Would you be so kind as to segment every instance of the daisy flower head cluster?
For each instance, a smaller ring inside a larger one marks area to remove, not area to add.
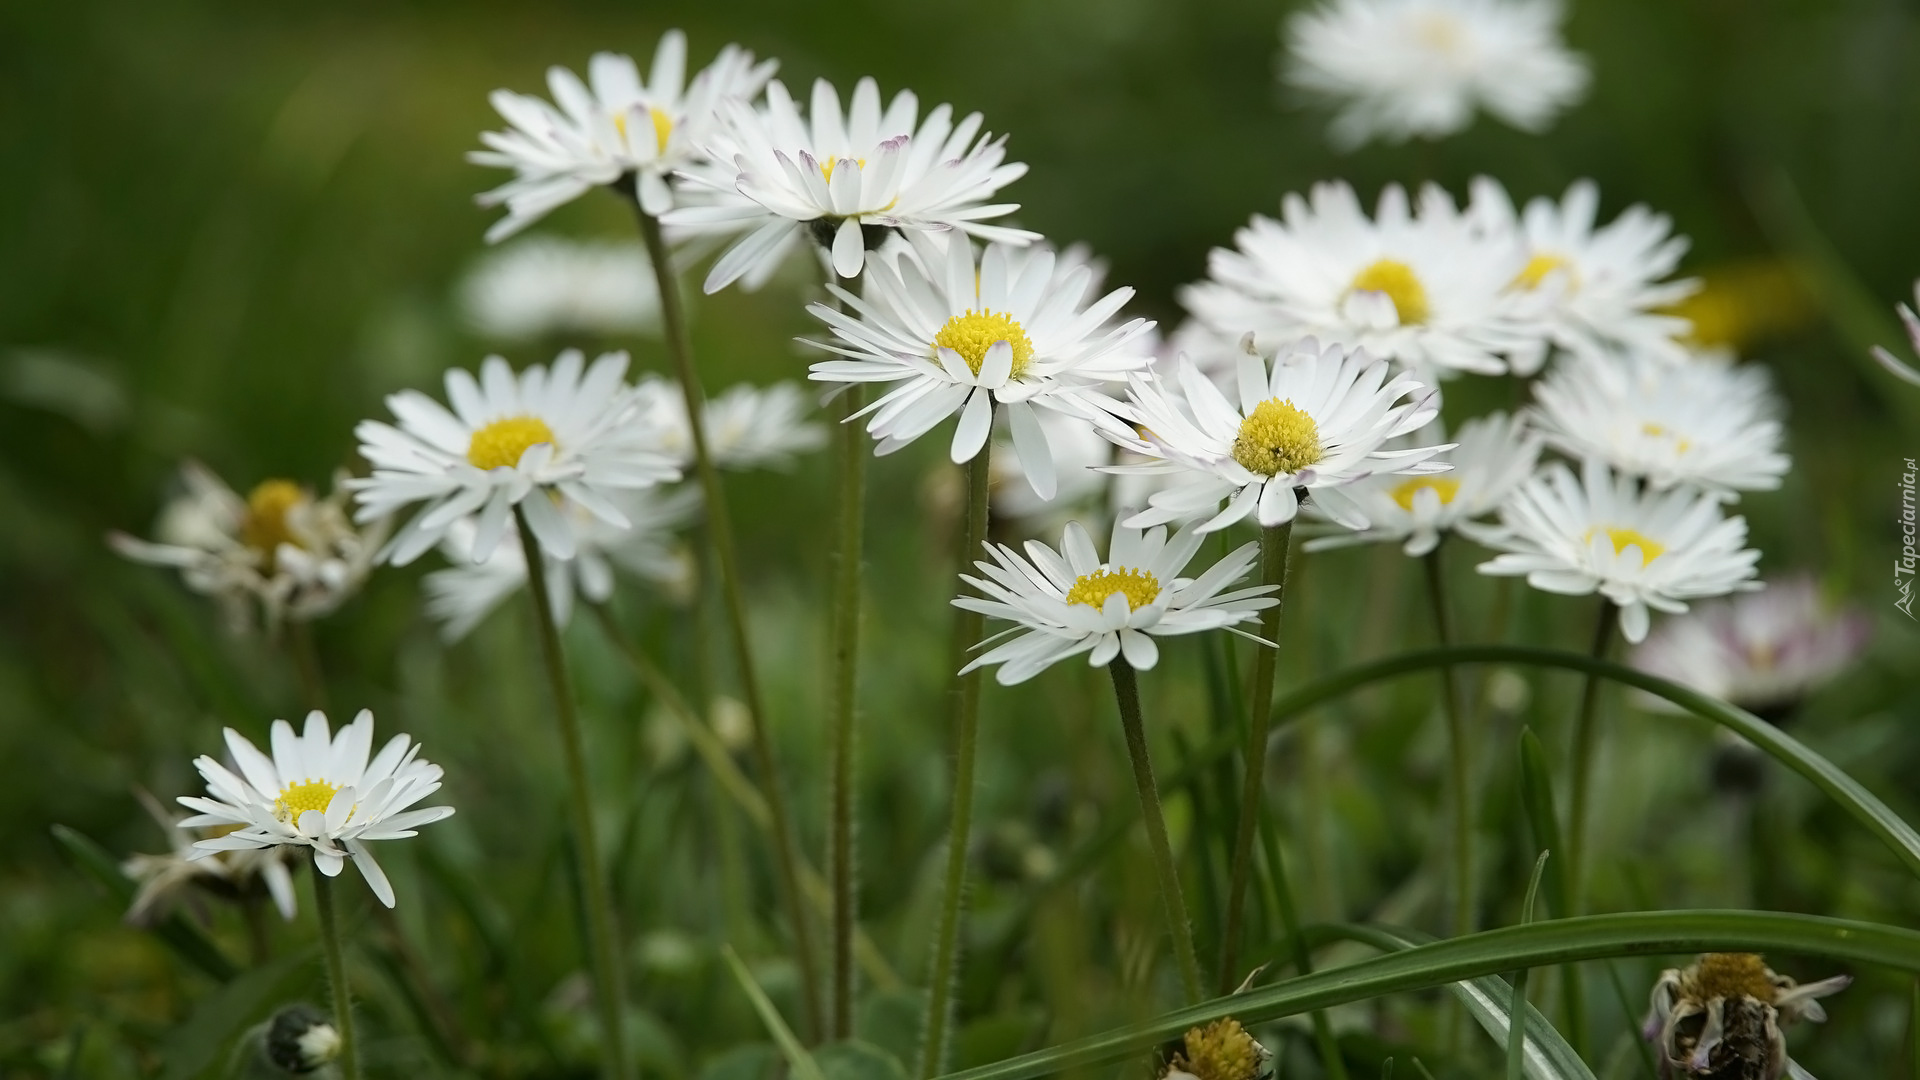
[[[1830,603],[1812,577],[1803,575],[1768,583],[1764,591],[1706,602],[1683,616],[1663,622],[1632,655],[1634,666],[1763,715],[1780,716],[1837,676],[1859,658],[1872,634],[1872,621],[1863,611]]]
[[[497,339],[534,341],[572,334],[605,336],[639,333],[658,335],[660,322],[658,290],[645,251],[637,244],[578,241],[555,236],[527,236],[493,252],[479,262],[462,283],[459,303],[467,322],[484,335]]]
[[[669,174],[704,159],[721,122],[720,111],[726,102],[750,100],[760,94],[777,65],[774,61],[755,62],[752,53],[730,44],[706,67],[687,80],[687,44],[684,34],[674,29],[660,39],[648,77],[643,80],[631,56],[600,52],[591,59],[586,80],[558,65],[548,71],[548,87],[553,101],[501,89],[490,98],[509,130],[482,134],[487,149],[467,155],[473,163],[515,170],[515,178],[478,198],[483,206],[505,205],[508,212],[487,234],[490,242],[504,239],[594,187],[629,186],[642,211],[656,217],[672,209],[676,201]]]
[[[1565,47],[1558,29],[1565,13],[1559,0],[1326,0],[1313,9],[1292,15],[1285,26],[1284,78],[1290,86],[1337,108],[1329,134],[1336,146],[1349,150],[1374,139],[1399,143],[1411,138],[1438,139],[1465,129],[1480,109],[1523,131],[1540,132],[1583,96],[1590,78],[1585,60]]]
[[[1117,319],[1134,290],[1121,287],[1093,300],[1092,270],[1086,263],[1062,262],[1048,249],[1024,253],[993,242],[978,257],[964,234],[953,232],[943,243],[930,237],[877,254],[865,263],[860,294],[829,286],[845,310],[817,302],[808,309],[832,330],[833,341],[813,343],[840,357],[811,365],[810,378],[821,382],[894,384],[860,412],[882,455],[899,449],[959,413],[949,452],[953,462],[970,462],[988,442],[996,412],[1004,413],[1024,476],[1040,499],[1051,500],[1057,491],[1054,451],[1038,416],[1042,409],[1073,416],[1117,434],[1128,429],[1107,410],[1114,403],[1105,390],[1152,363],[1143,341],[1153,324],[1142,318]]]
[[[243,497],[203,464],[189,461],[180,468],[178,493],[166,502],[151,541],[115,532],[107,540],[115,552],[136,562],[177,569],[190,589],[214,598],[232,629],[239,633],[263,622],[271,632],[285,620],[308,621],[331,613],[362,587],[386,532],[380,523],[358,528],[347,516],[345,478],[336,478],[335,491],[323,499],[296,481],[276,477],[260,482]]]
[[[1024,682],[1056,662],[1085,653],[1091,666],[1103,666],[1122,656],[1136,671],[1153,668],[1160,654],[1153,638],[1219,629],[1232,629],[1258,619],[1260,611],[1276,603],[1273,586],[1229,589],[1247,576],[1258,556],[1258,544],[1246,543],[1195,577],[1181,576],[1203,543],[1204,533],[1188,527],[1170,536],[1164,526],[1143,530],[1116,523],[1103,561],[1084,527],[1072,521],[1066,526],[1059,551],[1035,540],[1024,544],[1024,556],[1003,544],[986,544],[988,559],[974,563],[981,576],[961,575],[961,580],[981,595],[956,597],[955,606],[1015,624],[982,644],[983,649],[1001,636],[1016,635],[976,657],[961,673],[997,665],[996,680],[1005,686]]]
[[[324,713],[310,712],[300,734],[285,720],[275,720],[271,729],[271,757],[230,727],[224,731],[232,768],[204,755],[193,763],[207,784],[207,796],[183,796],[177,801],[198,813],[178,823],[184,828],[229,828],[233,831],[194,842],[194,858],[207,858],[222,852],[288,847],[311,849],[317,870],[336,877],[350,858],[381,902],[391,909],[396,903],[390,883],[366,844],[414,836],[418,827],[451,817],[453,807],[411,808],[440,788],[442,769],[419,758],[420,746],[405,735],[396,735],[370,759],[374,717],[363,709],[352,722],[333,734]]]

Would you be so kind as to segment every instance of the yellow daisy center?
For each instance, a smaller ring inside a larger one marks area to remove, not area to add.
[[[674,128],[674,122],[670,115],[664,111],[646,106],[636,106],[648,114],[654,131],[658,150],[664,153]],[[613,122],[623,138],[628,137],[628,120],[629,112],[614,113]]]
[[[1629,528],[1606,527],[1601,530],[1611,543],[1617,555],[1622,554],[1629,547],[1638,547],[1641,552],[1643,565],[1650,563],[1664,553],[1665,546],[1636,530]],[[1590,529],[1587,537],[1593,536]]]
[[[1117,593],[1125,596],[1130,610],[1135,610],[1154,601],[1160,593],[1160,585],[1155,576],[1149,571],[1121,568],[1116,571],[1099,570],[1078,577],[1066,596],[1067,604],[1084,604],[1098,610],[1103,608],[1108,598]]]
[[[483,470],[515,466],[528,448],[539,443],[555,443],[555,437],[550,427],[540,418],[526,414],[494,420],[473,433],[467,455],[470,463]]]
[[[1667,438],[1673,441],[1676,452],[1681,453],[1687,452],[1691,445],[1691,441],[1664,425],[1654,422],[1647,422],[1642,424],[1641,430],[1643,434],[1656,438]]]
[[[997,342],[1005,341],[1013,348],[1012,377],[1019,378],[1034,357],[1034,347],[1019,323],[1008,314],[982,310],[977,312],[970,309],[963,315],[952,316],[936,335],[932,344],[934,348],[949,348],[960,354],[974,375],[980,374],[988,349]]]
[[[1316,421],[1289,400],[1271,398],[1261,402],[1244,418],[1232,448],[1233,459],[1254,474],[1269,476],[1298,472],[1322,460],[1323,452]]]
[[[1439,477],[1419,476],[1404,481],[1390,490],[1389,494],[1403,510],[1411,511],[1416,497],[1423,490],[1435,491],[1442,506],[1450,504],[1459,491],[1460,484],[1458,480],[1443,476]]]
[[[1428,13],[1419,17],[1414,27],[1414,35],[1421,44],[1438,52],[1451,54],[1461,48],[1465,36],[1458,21],[1447,15],[1436,13]]]
[[[324,813],[339,790],[338,786],[322,780],[307,779],[287,785],[276,800],[274,806],[275,818],[283,822],[297,822],[304,813],[311,810]]]
[[[1538,253],[1533,256],[1512,282],[1512,286],[1530,290],[1537,289],[1548,276],[1559,270],[1566,269],[1568,285],[1577,287],[1578,279],[1569,259],[1559,255],[1550,253]]]
[[[1744,996],[1771,1003],[1777,990],[1762,956],[1750,953],[1713,953],[1703,955],[1690,973],[1697,997],[1702,1000]]]
[[[830,183],[835,166],[839,159],[830,156],[819,163],[824,179]],[[863,170],[867,162],[865,158],[850,159],[855,161],[858,168]]]
[[[1254,1080],[1261,1073],[1264,1063],[1262,1050],[1237,1020],[1228,1017],[1205,1026],[1189,1029],[1184,1038],[1183,1052],[1175,1053],[1172,1065],[1202,1080]]]
[[[1392,259],[1379,259],[1356,274],[1350,286],[1350,291],[1381,292],[1392,301],[1401,325],[1417,325],[1426,323],[1430,313],[1427,293],[1417,274],[1407,263]]]
[[[306,492],[293,481],[282,479],[268,479],[255,487],[248,495],[246,512],[240,524],[240,538],[246,546],[265,556],[270,564],[279,545],[285,543],[298,544],[288,527],[287,512],[308,499]]]

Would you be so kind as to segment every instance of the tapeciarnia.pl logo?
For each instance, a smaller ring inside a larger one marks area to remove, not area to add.
[[[1906,458],[1904,462],[1905,470],[1901,476],[1901,510],[1898,518],[1902,540],[1901,552],[1894,565],[1896,590],[1898,595],[1894,605],[1911,618],[1916,618],[1913,608],[1914,597],[1913,588],[1917,562],[1920,556],[1916,549],[1916,512],[1915,497],[1916,473],[1920,473],[1914,458]]]

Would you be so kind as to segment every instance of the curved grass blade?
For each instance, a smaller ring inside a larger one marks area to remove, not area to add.
[[[822,1070],[785,1021],[775,1006],[730,945],[723,945],[723,956],[732,973],[748,997],[758,1015],[787,1060],[792,1076],[797,1080],[826,1080]]]
[[[1508,1014],[1511,1020],[1507,1042],[1506,1065],[1505,1073],[1507,1080],[1522,1080],[1525,1048],[1527,1044],[1528,1015],[1529,1010],[1525,992],[1531,969],[1523,967],[1516,972],[1513,980]],[[1521,916],[1521,925],[1532,924],[1536,899],[1551,852],[1543,849],[1536,861],[1525,896]]]
[[[239,972],[239,968],[199,927],[183,918],[176,912],[157,922],[151,928],[152,933],[185,961],[221,983],[231,981]],[[136,884],[122,872],[117,862],[108,852],[82,833],[61,824],[54,824],[49,831],[82,871],[105,887],[114,901],[124,908],[131,903],[137,891]]]
[[[1536,846],[1545,851],[1563,851],[1558,822],[1550,770],[1544,749],[1530,728],[1523,728],[1520,740],[1519,788]],[[1565,1033],[1578,1052],[1586,1048],[1584,985],[1576,969],[1567,966],[1562,972]],[[1562,917],[1573,914],[1568,901],[1573,892],[1570,860],[1561,859],[1555,863],[1545,882],[1551,912]]]

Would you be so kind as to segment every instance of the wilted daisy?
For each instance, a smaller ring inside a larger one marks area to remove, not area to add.
[[[1700,284],[1694,279],[1668,280],[1689,244],[1685,237],[1672,235],[1670,219],[1641,205],[1631,206],[1606,225],[1595,228],[1599,198],[1596,184],[1586,179],[1572,184],[1559,204],[1544,198],[1533,199],[1518,214],[1504,188],[1489,177],[1473,180],[1469,212],[1498,236],[1518,236],[1529,260],[1508,288],[1534,297],[1548,333],[1536,339],[1537,348],[1510,354],[1513,371],[1528,376],[1540,368],[1550,343],[1590,358],[1620,351],[1677,363],[1689,358],[1679,340],[1690,330],[1687,320],[1665,311],[1696,291]]]
[[[566,350],[551,367],[532,365],[516,376],[501,357],[488,357],[478,379],[463,369],[451,369],[444,378],[451,410],[416,390],[401,391],[386,400],[399,425],[364,420],[356,429],[361,453],[374,467],[371,477],[349,482],[357,493],[360,520],[381,520],[416,502],[425,504],[382,550],[380,557],[401,566],[437,544],[454,522],[478,512],[473,551],[478,561],[487,558],[501,539],[511,512],[518,508],[547,554],[568,559],[576,549],[576,529],[554,496],[570,500],[607,523],[623,527],[628,523],[607,496],[679,478],[676,462],[651,448],[649,430],[633,422],[637,410],[632,391],[622,380],[629,360],[624,352],[603,354],[588,368],[579,350]]]
[[[502,89],[489,98],[510,129],[481,135],[488,149],[467,155],[476,164],[514,169],[516,178],[478,198],[483,206],[507,205],[508,215],[487,231],[488,241],[502,240],[594,187],[627,184],[647,214],[659,216],[675,205],[667,174],[703,156],[719,122],[718,108],[727,100],[749,100],[758,95],[777,65],[773,60],[755,64],[752,53],[730,44],[689,82],[685,79],[686,39],[677,29],[661,36],[648,80],[642,81],[632,57],[602,52],[591,58],[587,83],[561,66],[549,69],[548,84],[554,102]]]
[[[796,455],[820,448],[826,441],[826,427],[809,419],[814,407],[799,383],[782,382],[759,388],[742,382],[705,401],[707,449],[715,464],[724,468],[787,468]],[[658,376],[643,377],[634,388],[638,411],[635,422],[648,431],[652,447],[685,467],[694,461],[691,429],[682,388],[677,381]]]
[[[1437,395],[1405,373],[1395,373],[1362,350],[1320,345],[1309,337],[1282,351],[1269,366],[1259,355],[1240,354],[1235,369],[1236,402],[1225,396],[1183,356],[1177,366],[1177,388],[1135,377],[1129,389],[1129,413],[1144,433],[1121,444],[1153,461],[1111,467],[1111,472],[1165,474],[1169,485],[1150,496],[1148,508],[1127,520],[1135,528],[1208,515],[1198,532],[1211,532],[1251,516],[1264,528],[1292,521],[1305,494],[1330,518],[1356,530],[1372,524],[1363,510],[1343,490],[1349,484],[1375,475],[1421,476],[1445,472],[1449,466],[1431,459],[1450,445],[1388,449],[1388,441],[1425,427],[1438,413]]]
[[[1576,596],[1598,592],[1619,607],[1619,624],[1627,640],[1637,644],[1647,636],[1651,608],[1674,614],[1687,611],[1687,600],[1761,588],[1753,578],[1759,552],[1744,547],[1748,530],[1744,517],[1725,517],[1716,498],[1683,488],[1662,492],[1641,491],[1632,477],[1612,474],[1603,463],[1589,458],[1578,478],[1565,465],[1551,464],[1517,491],[1501,509],[1502,532],[1492,543],[1506,552],[1477,568],[1484,574],[1525,575],[1530,585],[1547,592]]]
[[[1642,1032],[1662,1059],[1662,1077],[1733,1077],[1778,1080],[1787,1077],[1810,1079],[1810,1075],[1789,1059],[1783,1028],[1801,1020],[1823,1022],[1827,1015],[1817,999],[1843,991],[1853,980],[1846,974],[1804,985],[1772,971],[1758,954],[1708,953],[1686,968],[1664,970],[1655,986]]]
[[[1494,235],[1460,212],[1446,192],[1431,184],[1421,191],[1417,214],[1402,188],[1391,184],[1381,194],[1375,219],[1369,220],[1352,188],[1344,183],[1320,183],[1306,200],[1291,192],[1283,200],[1281,222],[1258,215],[1235,235],[1236,250],[1214,249],[1208,257],[1209,279],[1183,288],[1180,299],[1195,319],[1226,341],[1250,332],[1267,345],[1307,335],[1367,349],[1370,354],[1412,367],[1499,374],[1507,369],[1502,354],[1525,349],[1543,330],[1529,321],[1527,299],[1507,288],[1527,268],[1528,254],[1516,237]]]
[[[1459,430],[1456,448],[1447,454],[1452,470],[1443,474],[1371,476],[1343,488],[1369,522],[1367,528],[1315,538],[1304,545],[1309,552],[1364,542],[1403,541],[1405,554],[1420,557],[1436,548],[1445,533],[1457,530],[1474,536],[1486,534],[1473,520],[1495,512],[1511,492],[1532,475],[1542,447],[1540,438],[1519,419],[1497,413],[1469,421]],[[1420,441],[1418,432],[1409,440]]]
[[[1763,591],[1700,604],[1687,614],[1664,621],[1632,655],[1636,667],[1764,715],[1787,710],[1856,661],[1871,635],[1872,623],[1864,612],[1831,604],[1811,577],[1802,576],[1768,583]]]
[[[1920,387],[1920,372],[1902,362],[1884,347],[1875,346],[1872,353],[1884,368],[1897,377],[1910,384]],[[1915,352],[1920,354],[1920,315],[1916,315],[1915,309],[1901,303],[1897,309]],[[1920,280],[1916,280],[1914,288],[1916,306],[1920,306]]]
[[[862,230],[871,226],[916,231],[952,229],[981,240],[1020,244],[1040,238],[1035,233],[985,222],[1017,210],[1017,204],[987,202],[1003,187],[1026,173],[1025,164],[1005,162],[1005,138],[981,134],[982,116],[975,112],[954,124],[951,106],[942,103],[920,120],[916,95],[901,90],[883,110],[876,81],[862,78],[844,114],[838,92],[825,80],[815,81],[808,121],[778,79],[768,84],[764,109],[755,109],[737,100],[726,107],[731,156],[682,173],[688,183],[714,193],[713,205],[684,207],[663,217],[664,223],[688,230],[747,234],[716,261],[704,286],[709,294],[778,259],[805,233],[830,250],[833,272],[846,279],[860,275],[869,241]]]
[[[1479,108],[1524,131],[1540,132],[1583,95],[1589,80],[1585,60],[1565,47],[1558,29],[1564,13],[1558,0],[1332,0],[1290,17],[1286,27],[1287,54],[1284,76],[1289,84],[1338,108],[1330,133],[1335,144],[1348,150],[1374,138],[1398,143],[1412,137],[1437,139],[1467,128]]]
[[[930,243],[914,253],[880,254],[867,263],[860,297],[829,285],[847,311],[816,302],[808,309],[830,327],[838,341],[816,344],[845,358],[814,363],[809,378],[825,382],[898,384],[861,411],[882,455],[900,448],[958,412],[959,416],[949,453],[954,462],[972,461],[989,438],[996,403],[1005,414],[1022,469],[1036,494],[1049,500],[1057,489],[1053,454],[1035,407],[1071,414],[1090,423],[1119,427],[1095,403],[1107,401],[1099,387],[1145,368],[1152,359],[1138,344],[1153,324],[1143,319],[1114,320],[1134,291],[1123,287],[1087,304],[1091,271],[1085,264],[1063,268],[1048,250],[1017,259],[1002,245],[990,243],[976,265],[972,245],[956,233],[943,248]]]
[[[1697,487],[1730,499],[1739,491],[1776,489],[1792,463],[1780,447],[1785,433],[1778,417],[1780,406],[1767,369],[1755,364],[1724,364],[1702,359],[1672,365],[1638,355],[1604,360],[1567,358],[1534,387],[1537,425],[1550,443],[1577,457],[1595,457],[1621,472],[1644,478],[1655,491],[1682,485]]]
[[[657,288],[645,250],[639,244],[578,241],[552,235],[522,238],[489,254],[471,271],[459,289],[461,306],[467,321],[484,335],[511,340],[530,340],[569,334],[612,335],[658,332],[660,314]]]
[[[1275,585],[1223,591],[1244,578],[1257,560],[1258,544],[1246,543],[1194,578],[1180,576],[1205,539],[1198,530],[1185,529],[1169,538],[1165,526],[1144,531],[1115,523],[1106,561],[1102,561],[1084,527],[1075,521],[1066,525],[1061,552],[1033,540],[1025,544],[1025,558],[1006,545],[985,544],[991,561],[975,561],[982,577],[960,576],[983,595],[956,597],[953,605],[1017,624],[981,643],[981,648],[1010,633],[1019,635],[975,658],[961,673],[999,664],[996,680],[1005,686],[1022,682],[1062,659],[1088,652],[1091,666],[1103,666],[1120,655],[1137,671],[1154,667],[1159,653],[1153,638],[1223,628],[1261,642],[1234,626],[1257,620],[1259,611],[1277,602],[1269,596]]]
[[[543,555],[554,622],[560,627],[568,623],[577,596],[598,605],[612,598],[616,572],[624,572],[678,600],[686,598],[693,585],[694,563],[675,531],[693,517],[699,506],[699,491],[691,489],[663,494],[650,491],[616,493],[610,499],[629,523],[623,527],[613,526],[571,503],[565,505],[579,541],[573,557],[566,559]],[[477,564],[472,555],[475,527],[469,518],[451,526],[440,546],[451,566],[429,573],[424,580],[427,614],[440,624],[441,637],[449,643],[461,639],[500,604],[528,583],[527,566],[522,546],[510,538]],[[508,524],[511,535],[518,527]]]
[[[197,891],[236,900],[263,889],[284,919],[292,921],[297,908],[286,848],[276,847],[225,851],[205,858],[193,848],[198,840],[230,831],[233,826],[217,826],[212,829],[191,829],[163,809],[145,790],[137,791],[138,798],[169,838],[170,850],[165,854],[134,854],[122,863],[122,872],[138,886],[125,917],[127,924],[151,927]]]
[[[181,796],[178,802],[200,813],[181,822],[187,828],[240,826],[235,831],[194,843],[196,857],[286,845],[312,848],[317,869],[329,877],[338,875],[350,857],[382,903],[392,908],[396,900],[387,878],[366,847],[367,842],[412,837],[417,827],[444,819],[454,812],[450,806],[408,809],[439,789],[442,769],[417,758],[420,747],[404,735],[396,735],[369,761],[373,727],[372,712],[363,710],[334,736],[323,713],[309,712],[302,735],[283,719],[273,721],[270,758],[232,728],[225,729],[226,743],[238,773],[204,754],[195,761],[211,797]]]
[[[344,474],[336,479],[335,491],[324,499],[292,480],[277,478],[261,481],[243,498],[203,464],[189,461],[180,468],[181,492],[165,504],[151,543],[118,532],[109,534],[108,543],[118,554],[145,564],[178,568],[188,588],[215,598],[236,632],[255,625],[256,608],[271,630],[284,619],[310,620],[333,612],[363,584],[386,531],[382,525],[359,529],[347,518]]]

